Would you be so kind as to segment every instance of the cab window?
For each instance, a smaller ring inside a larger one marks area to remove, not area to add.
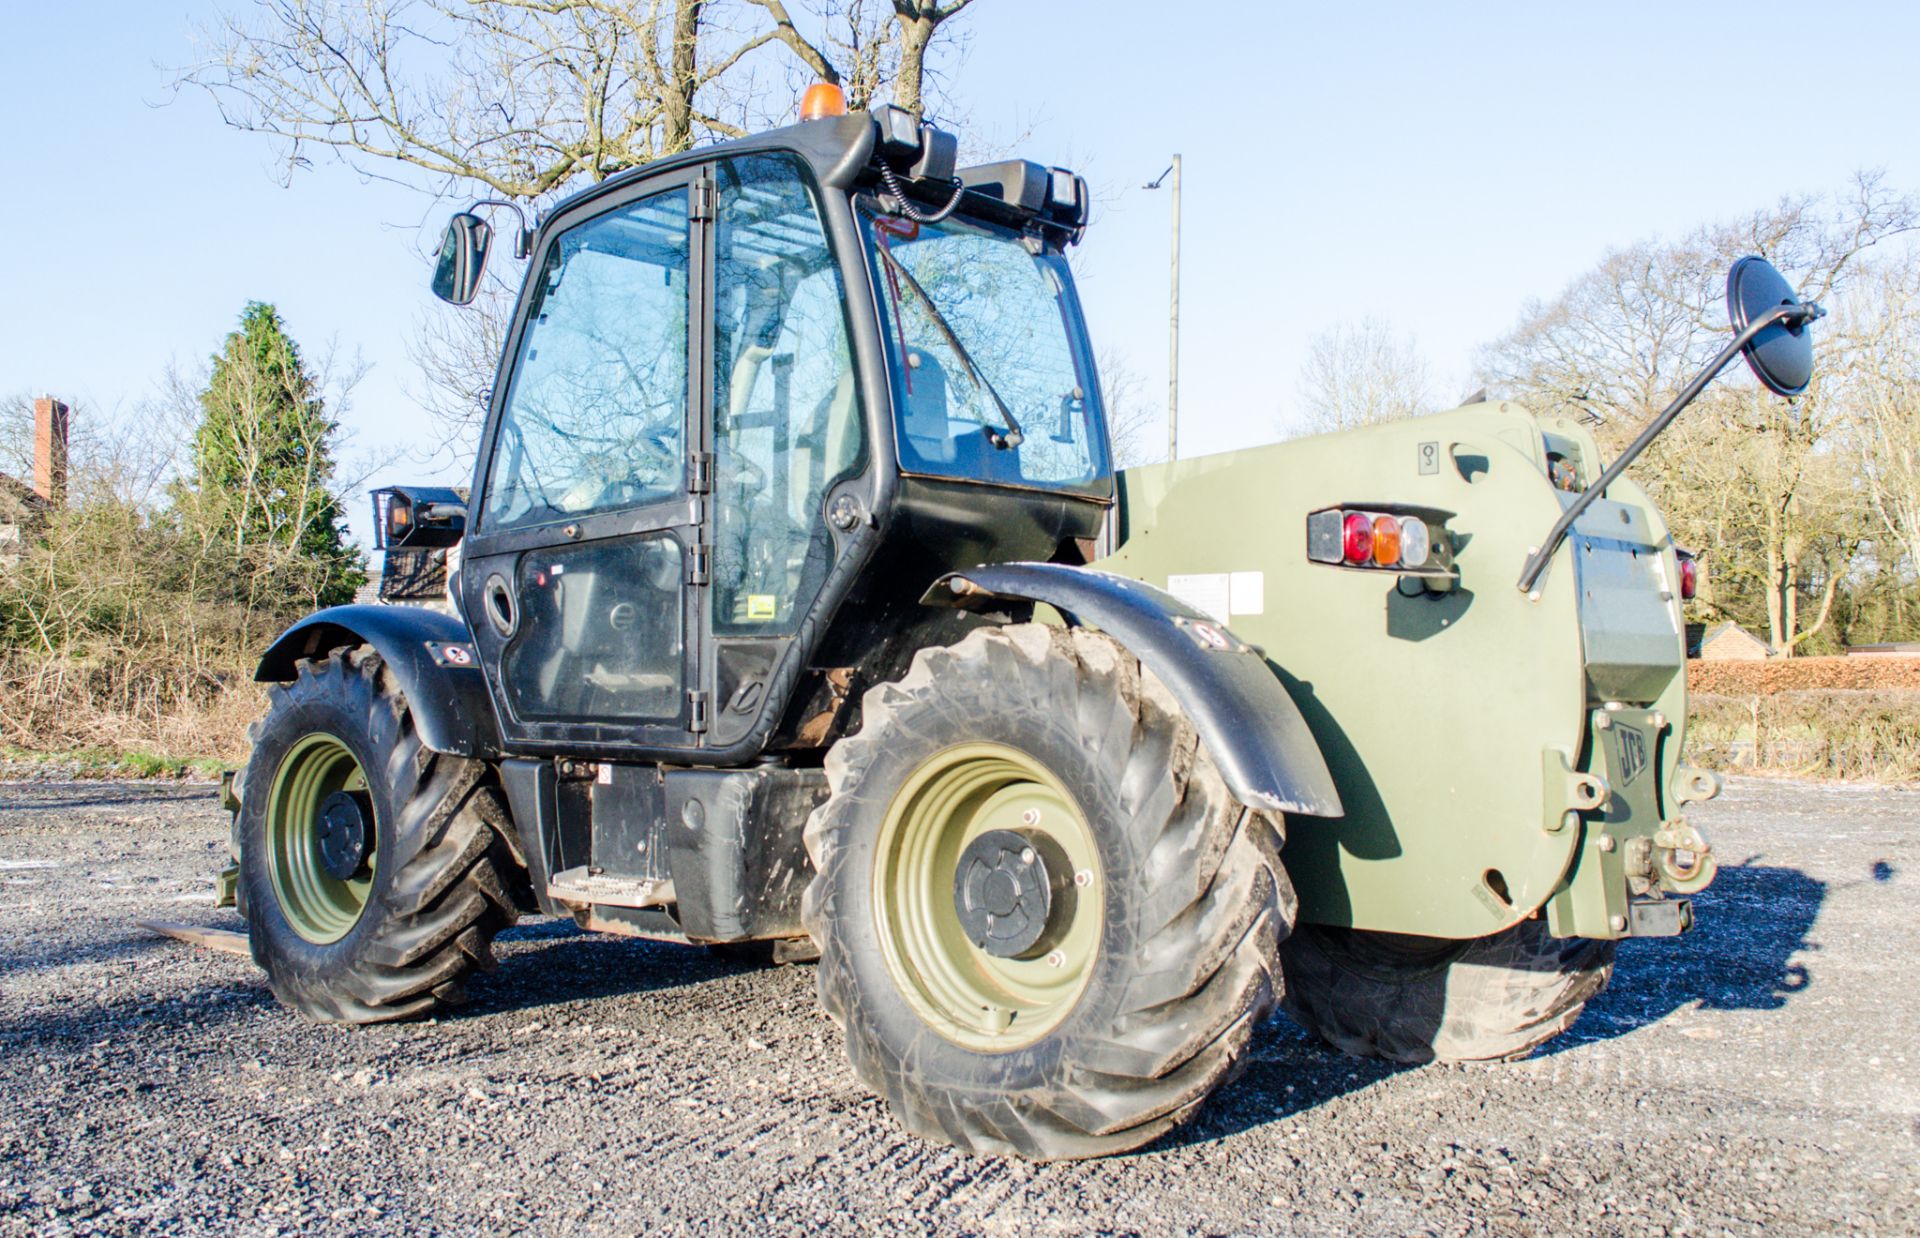
[[[596,217],[565,232],[549,248],[537,281],[496,443],[480,523],[487,530],[516,529],[671,498],[684,481],[687,395],[689,234],[687,191],[683,186]]]
[[[1032,487],[1095,491],[1105,488],[1108,466],[1094,383],[1065,260],[1033,238],[958,216],[934,224],[869,213],[863,214],[889,358],[901,467],[906,471]]]
[[[828,488],[856,471],[865,458],[862,427],[845,316],[843,287],[803,166],[792,156],[768,154],[721,161],[715,168],[717,196],[714,292],[713,440],[715,457],[714,630],[729,635],[783,635],[795,629],[824,582],[833,547],[822,510]]]

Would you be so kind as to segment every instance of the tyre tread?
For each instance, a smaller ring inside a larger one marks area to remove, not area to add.
[[[863,726],[829,751],[825,764],[831,795],[808,820],[804,839],[818,875],[807,891],[802,913],[822,952],[816,979],[823,1005],[844,1031],[856,1075],[886,1099],[905,1127],[980,1154],[1013,1154],[1045,1160],[1104,1155],[1142,1146],[1191,1117],[1202,1100],[1238,1069],[1255,1027],[1275,1009],[1280,985],[1278,950],[1296,905],[1279,856],[1284,830],[1278,817],[1237,804],[1170,691],[1115,640],[1090,631],[1026,624],[977,629],[955,645],[921,650],[902,679],[876,686],[863,697]],[[940,686],[958,676],[983,676],[1009,697],[1006,709],[1068,712],[1095,751],[1127,753],[1118,781],[1122,806],[1140,821],[1159,823],[1144,851],[1155,879],[1141,914],[1142,938],[1134,944],[1139,967],[1116,1018],[1075,1045],[1076,1057],[1051,1088],[1006,1095],[962,1093],[924,1082],[914,1062],[896,1058],[862,1018],[850,952],[834,933],[838,863],[859,809],[885,797],[866,778],[905,710],[939,708]]]

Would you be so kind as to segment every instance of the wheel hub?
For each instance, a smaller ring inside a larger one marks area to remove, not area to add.
[[[370,850],[372,812],[369,798],[365,792],[341,790],[330,794],[322,802],[316,827],[318,847],[323,869],[336,880],[345,881],[356,875],[364,864]]]
[[[1040,1040],[1071,1014],[1090,980],[1101,946],[1104,921],[1098,846],[1074,797],[1044,763],[1008,745],[978,740],[938,751],[913,770],[892,797],[877,843],[873,896],[881,948],[889,974],[915,1012],[938,1034],[974,1052],[1011,1052]]]
[[[954,906],[964,932],[973,945],[998,958],[1028,957],[1042,947],[1054,906],[1053,886],[1064,871],[1064,857],[1056,857],[1050,866],[1047,851],[1055,850],[1043,836],[1001,829],[988,831],[975,838],[961,854],[954,876]]]

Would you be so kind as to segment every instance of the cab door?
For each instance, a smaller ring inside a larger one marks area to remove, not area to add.
[[[847,543],[829,524],[825,510],[831,495],[864,471],[868,458],[847,314],[846,287],[823,220],[824,195],[800,159],[786,152],[757,152],[721,159],[713,166],[715,217],[711,239],[711,416],[708,428],[714,479],[708,540],[713,547],[707,635],[713,721],[706,742],[722,747],[745,738],[765,712],[785,707],[768,689],[782,661],[807,653],[793,646]]]
[[[478,508],[466,544],[461,597],[510,747],[569,751],[685,749],[696,744],[706,721],[689,689],[698,683],[692,581],[704,579],[703,509],[688,467],[702,447],[704,376],[704,233],[695,171],[649,181],[582,206],[579,217],[544,232],[508,345],[513,361],[502,382],[477,478]]]

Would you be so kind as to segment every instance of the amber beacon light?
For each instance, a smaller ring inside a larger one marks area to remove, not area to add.
[[[829,117],[847,115],[848,106],[844,91],[836,83],[820,82],[808,87],[801,99],[799,113],[801,121],[809,121]]]

